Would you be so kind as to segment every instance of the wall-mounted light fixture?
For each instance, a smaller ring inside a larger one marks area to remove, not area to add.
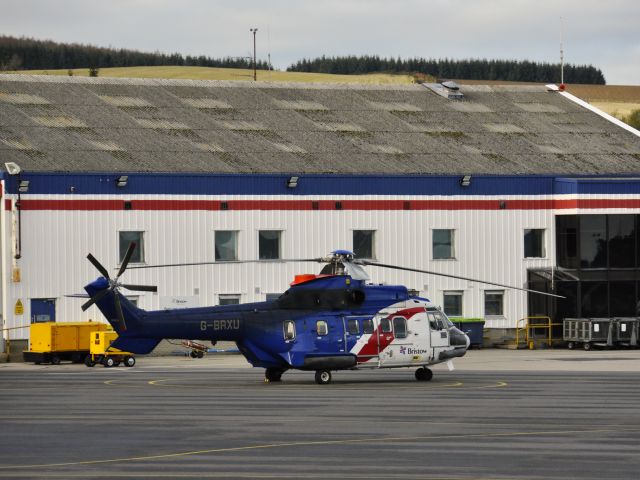
[[[14,162],[5,162],[5,167],[9,175],[16,175],[20,173],[21,169],[19,165],[18,165]]]
[[[460,186],[465,187],[471,186],[470,185],[472,176],[470,175],[464,175],[460,180]]]
[[[21,174],[22,170],[20,166],[14,162],[6,162],[5,167],[9,175],[13,176],[17,176],[18,190],[18,197],[15,203],[15,208],[17,212],[17,234],[15,248],[14,259],[21,259],[21,230],[22,232],[21,223],[21,193],[27,193],[30,181],[21,179]],[[17,270],[18,274],[19,279],[19,270]]]
[[[126,175],[120,175],[116,180],[116,186],[121,188],[126,186],[128,182],[128,176]]]
[[[287,187],[290,188],[296,188],[298,184],[299,177],[297,176],[293,176],[289,178],[287,182]]]

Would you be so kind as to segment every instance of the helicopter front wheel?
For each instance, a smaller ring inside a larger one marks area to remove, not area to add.
[[[415,376],[418,381],[429,381],[431,380],[433,376],[433,372],[429,369],[425,367],[420,367],[422,368],[418,368],[415,372]]]
[[[328,370],[317,370],[315,374],[315,380],[317,384],[322,384],[320,385],[329,384],[331,381],[331,377],[332,379],[331,372]]]

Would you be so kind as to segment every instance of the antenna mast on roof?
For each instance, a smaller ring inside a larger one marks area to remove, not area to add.
[[[564,60],[563,37],[563,19],[564,18],[560,17],[560,58],[561,76],[560,89],[563,91],[565,87],[564,82],[564,77],[563,73],[564,65]]]

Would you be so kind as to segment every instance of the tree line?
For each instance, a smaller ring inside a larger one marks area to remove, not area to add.
[[[547,82],[560,83],[560,64],[544,63],[522,60],[462,59],[464,60],[414,58],[410,59],[392,58],[364,55],[366,56],[346,56],[328,57],[324,56],[313,59],[303,59],[290,66],[286,71],[343,74],[362,74],[378,72],[420,74],[443,79],[491,80],[526,82]],[[585,84],[605,84],[605,79],[601,70],[589,65],[579,65],[564,64],[564,83]]]
[[[197,66],[235,68],[253,68],[253,59],[248,57],[237,57],[215,58],[204,56],[184,56],[178,53],[167,54],[158,52],[151,53],[134,50],[109,48],[73,43],[60,43],[48,40],[38,40],[24,37],[0,36],[0,70],[8,71],[13,70],[30,70],[119,67],[142,66]],[[270,67],[266,61],[257,61],[257,68],[266,70]]]
[[[178,53],[143,52],[135,50],[109,48],[73,43],[60,43],[48,40],[40,40],[24,37],[0,36],[0,71],[89,68],[127,67],[132,66],[198,66],[248,69],[253,67],[253,59],[249,57],[236,57],[214,58],[206,56],[184,56]],[[366,56],[353,56],[321,57],[313,59],[303,59],[288,67],[287,71],[341,74],[362,74],[379,72],[413,74],[418,77],[426,75],[442,79],[494,80],[528,82],[560,82],[560,64],[513,60],[466,59],[462,60],[413,58],[408,59]],[[606,84],[602,71],[590,65],[569,65],[564,65],[564,79],[566,83]],[[257,60],[257,68],[263,70],[270,69],[267,61]]]

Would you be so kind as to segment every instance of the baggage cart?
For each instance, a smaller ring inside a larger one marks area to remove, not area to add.
[[[566,341],[569,349],[573,349],[577,346],[582,345],[585,350],[591,350],[593,346],[602,346],[611,347],[614,345],[613,340],[614,327],[615,323],[612,319],[606,318],[565,318],[563,321],[563,340]]]
[[[23,351],[23,358],[25,362],[33,362],[37,364],[48,363],[56,365],[63,361],[70,361],[74,363],[81,363],[90,350],[89,345],[91,331],[102,331],[112,328],[108,325],[98,322],[88,322],[50,322],[34,323],[30,325],[29,342],[29,350]]]
[[[634,317],[621,317],[619,318],[615,318],[614,332],[614,336],[613,340],[615,345],[629,347],[638,347],[638,329],[640,321]]]

